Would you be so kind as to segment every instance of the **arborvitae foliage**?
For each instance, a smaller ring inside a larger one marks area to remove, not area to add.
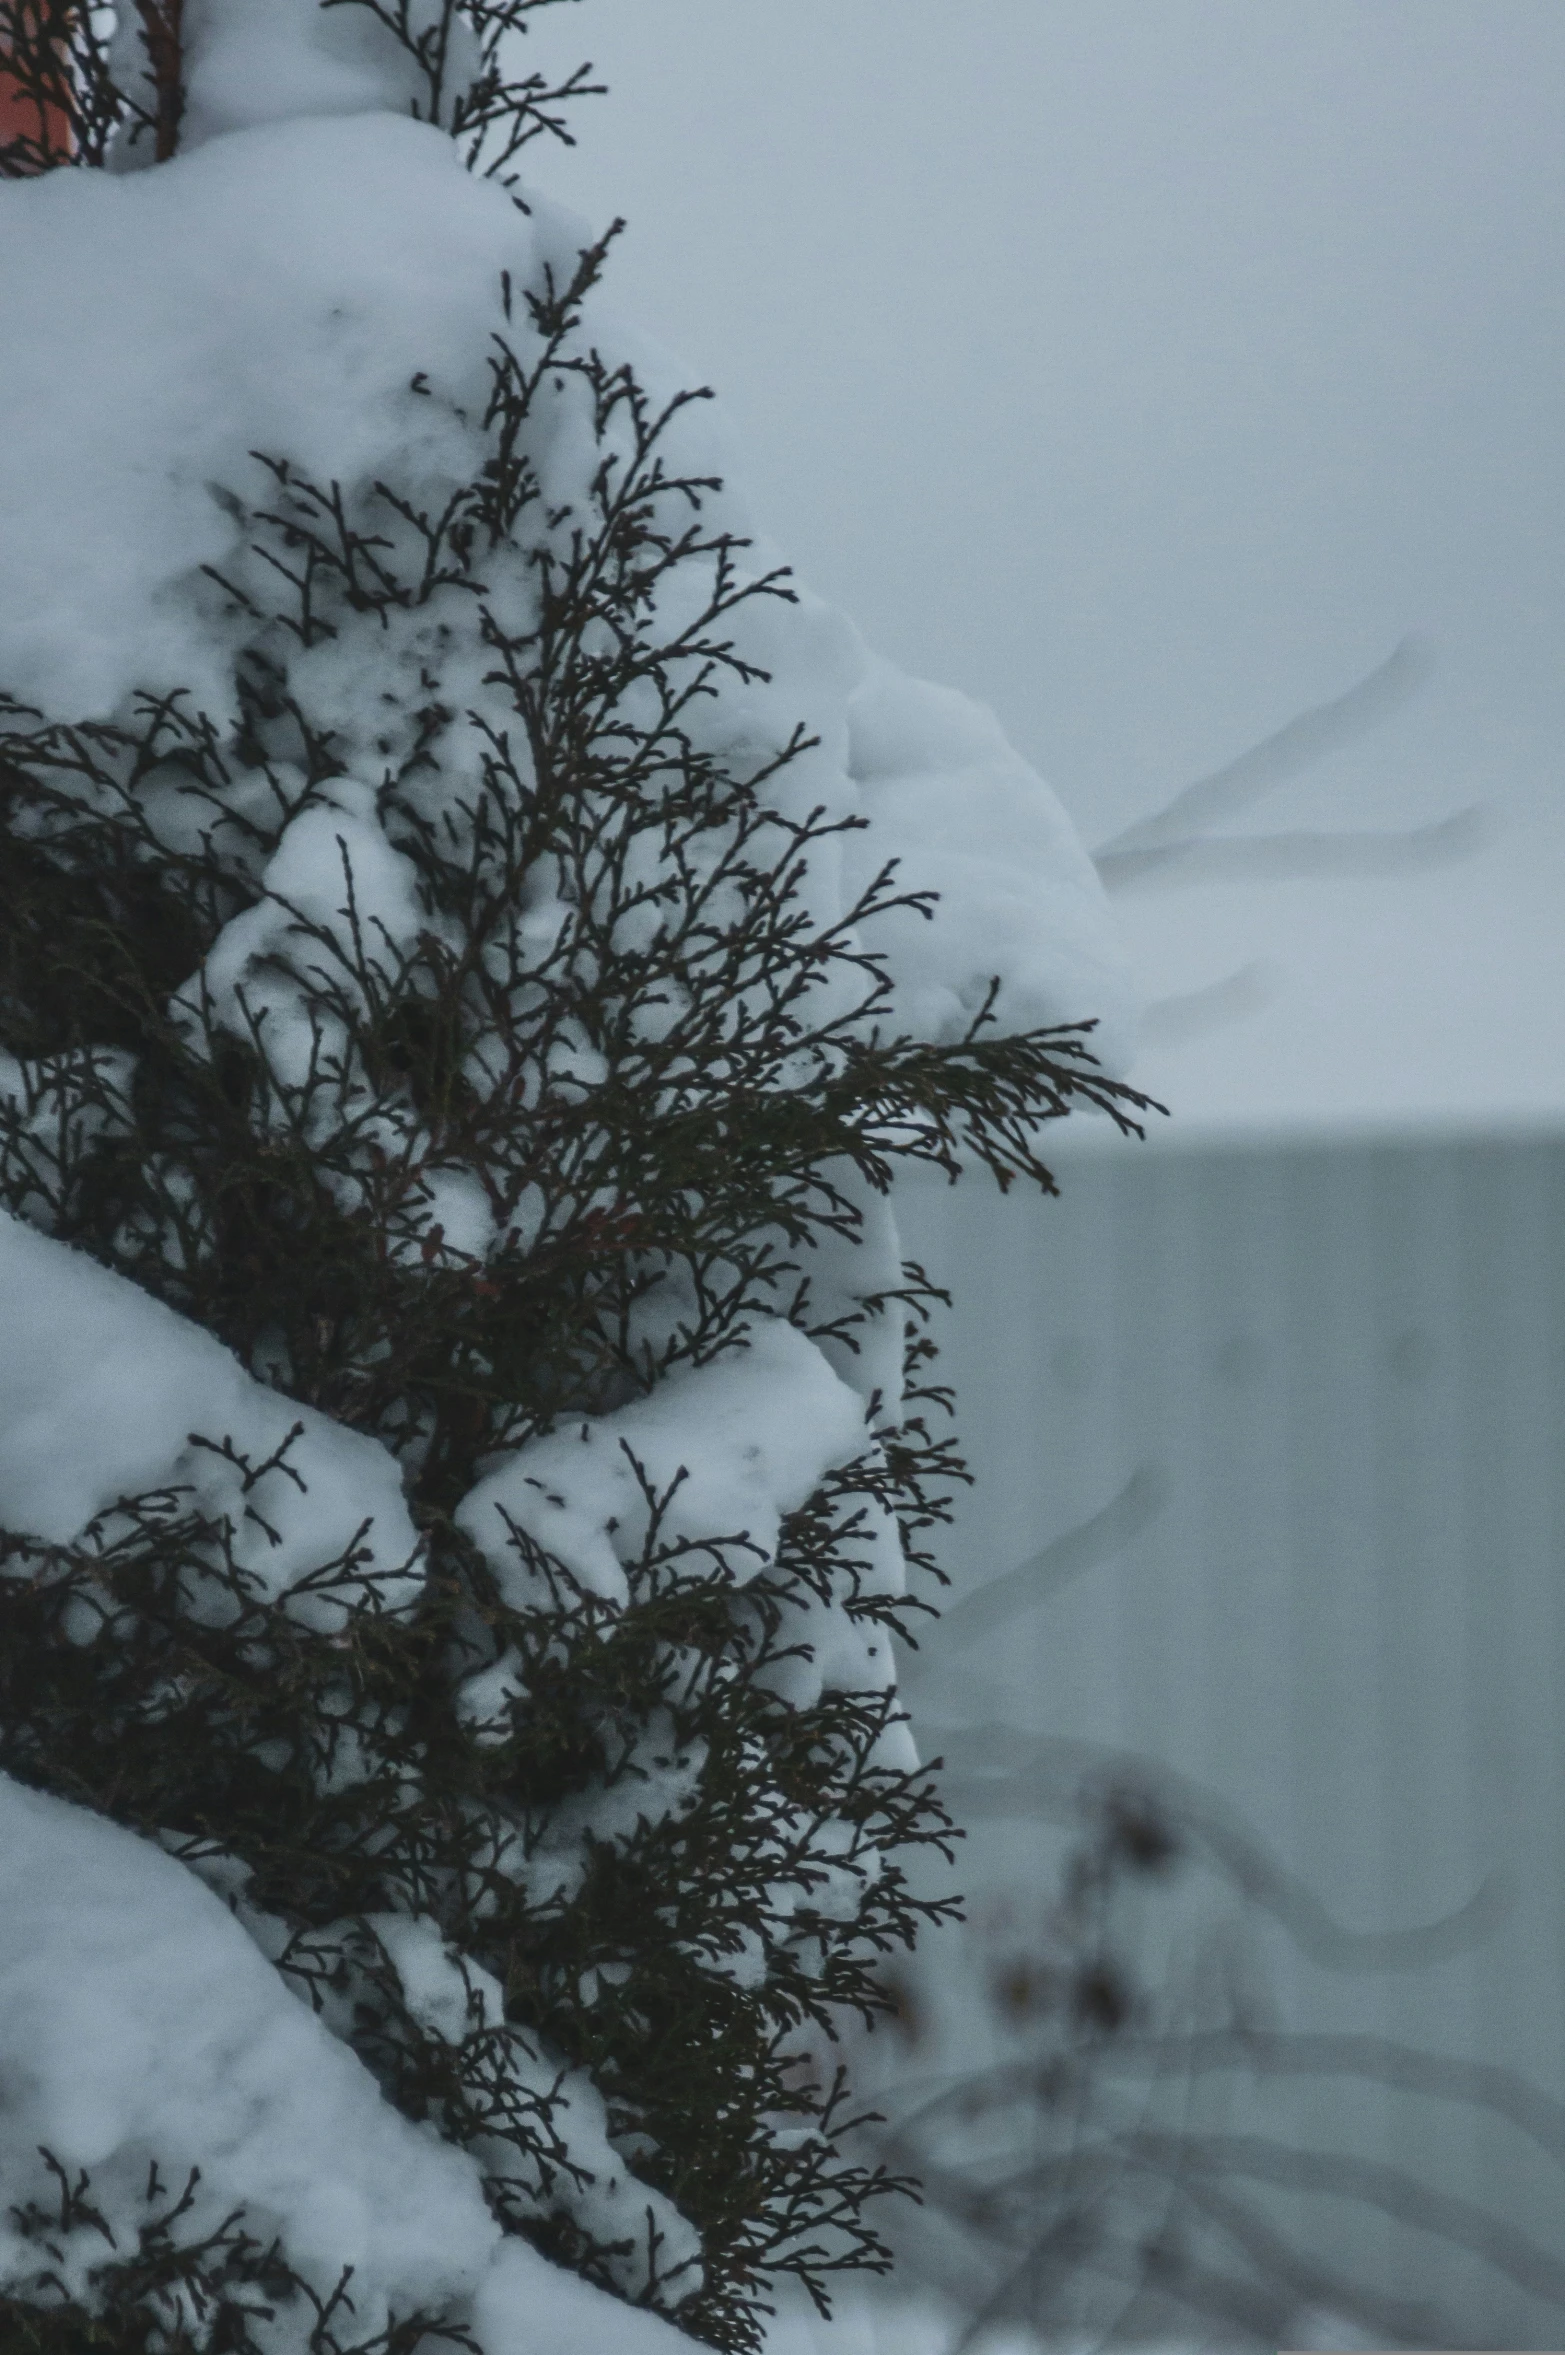
[[[768,2280],[881,2261],[867,2202],[890,2186],[840,2149],[852,2102],[829,2058],[836,2020],[880,2003],[876,1967],[924,1915],[897,1858],[950,1832],[929,1779],[899,1755],[885,1676],[842,1690],[809,1667],[828,1620],[879,1662],[908,1614],[875,1546],[891,1515],[918,1565],[958,1464],[929,1423],[917,1269],[895,1299],[830,1286],[820,1272],[908,1160],[1044,1183],[1038,1124],[1086,1098],[1125,1123],[1139,1100],[1098,1072],[1078,1030],[927,1045],[897,1035],[871,933],[896,876],[828,919],[811,881],[845,822],[788,804],[805,737],[758,761],[717,738],[703,715],[756,675],[735,640],[742,610],[793,594],[708,517],[720,486],[671,457],[690,395],[660,406],[580,328],[606,248],[505,292],[483,416],[462,412],[431,371],[408,390],[476,460],[460,481],[314,482],[280,451],[225,488],[244,553],[204,586],[214,635],[230,650],[237,726],[179,693],[143,698],[111,721],[64,725],[4,699],[0,794],[0,1202],[206,1327],[265,1381],[398,1455],[421,1542],[417,1581],[382,1584],[351,1545],[278,1597],[242,1558],[235,1521],[177,1490],[128,1500],[74,1548],[0,1534],[0,1766],[160,1840],[212,1883],[406,2112],[479,2156],[497,2215],[552,2255],[722,2347],[753,2347]],[[520,1523],[508,1570],[478,1543],[462,1502],[508,1450],[621,1408],[687,1369],[738,1363],[760,1320],[782,1321],[844,1353],[887,1313],[907,1314],[912,1382],[899,1418],[872,1409],[863,1452],[788,1516],[773,1556],[744,1529],[696,1540],[635,1456],[645,1522],[618,1593],[599,1592]],[[102,162],[111,135],[178,145],[177,7],[143,5],[154,95],[110,76],[126,45],[101,11],[10,0],[0,32],[36,121],[0,153],[11,172]],[[16,2345],[140,2347],[150,2331],[241,2346],[273,2251],[180,2246],[166,2199],[101,2280],[105,2319],[11,2305],[0,2328]],[[419,56],[431,114],[498,170],[570,92],[502,77],[497,45],[541,0],[407,7],[372,8]],[[537,455],[566,419],[590,437],[579,494],[546,497]],[[255,1520],[291,1474],[287,1451],[255,1463],[215,1431]],[[581,2158],[592,2087],[629,2178],[615,2192]],[[439,2024],[407,1958],[416,1931],[456,1991],[458,2021]],[[339,876],[331,904],[289,881],[313,824]],[[375,849],[396,862],[396,889],[360,902]]]
[[[102,167],[117,148],[139,159],[166,160],[177,152],[184,99],[182,41],[183,0],[120,0],[118,5],[94,5],[92,0],[0,0],[0,177],[31,176],[65,164]],[[409,111],[452,132],[471,167],[510,184],[514,159],[541,134],[568,140],[567,111],[572,100],[601,91],[584,66],[557,83],[541,72],[515,76],[508,70],[510,37],[525,33],[533,14],[556,0],[344,0],[318,0],[323,9],[367,10],[399,41],[410,63]]]

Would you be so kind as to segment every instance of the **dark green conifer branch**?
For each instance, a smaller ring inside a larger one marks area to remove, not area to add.
[[[1144,1100],[1096,1068],[1084,1025],[1003,1037],[987,1003],[955,1046],[900,1035],[874,924],[909,898],[888,867],[842,916],[821,916],[811,879],[850,821],[788,802],[809,738],[752,750],[714,742],[709,709],[764,676],[742,652],[748,612],[794,594],[717,521],[719,484],[677,456],[689,394],[660,405],[581,331],[607,239],[563,282],[504,288],[477,464],[466,481],[323,483],[274,451],[221,493],[243,542],[202,584],[214,630],[234,644],[234,725],[180,693],[143,697],[110,721],[54,723],[0,694],[0,1056],[0,1203],[217,1335],[260,1379],[389,1448],[402,1462],[426,1578],[416,1604],[382,1589],[360,1538],[277,1599],[238,1560],[235,1528],[180,1489],[125,1499],[71,1548],[0,1532],[0,1768],[161,1841],[214,1887],[404,2113],[479,2154],[495,2214],[550,2254],[723,2348],[754,2348],[770,2282],[886,2262],[871,2208],[898,2184],[851,2154],[852,2095],[830,2057],[840,2021],[884,2005],[879,1963],[946,1906],[913,1895],[906,1860],[952,1838],[930,1774],[886,1764],[891,1690],[793,1692],[826,1603],[883,1649],[929,1605],[888,1593],[871,1542],[888,1513],[918,1568],[962,1469],[934,1418],[923,1272],[855,1302],[822,1290],[817,1245],[861,1234],[864,1203],[911,1161],[1050,1186],[1039,1126],[1084,1102],[1131,1128]],[[479,1550],[457,1510],[497,1455],[736,1355],[767,1318],[849,1351],[891,1306],[908,1317],[908,1397],[787,1521],[773,1556],[743,1527],[696,1544],[633,1454],[647,1533],[613,1602],[513,1522],[514,1581]],[[0,2345],[132,2348],[198,2310],[247,2351],[244,2304],[287,2270],[243,2233],[187,2249],[159,2192],[139,2251],[105,2257],[102,2322],[0,2302]],[[541,0],[418,10],[358,0],[418,56],[431,118],[497,172],[587,84],[503,80],[497,46]],[[14,74],[70,122],[68,157],[20,133],[0,171],[100,161],[121,104],[97,13],[0,4]],[[420,923],[406,935],[361,906],[345,833],[336,919],[266,877],[290,828],[341,812],[343,771],[414,878]],[[592,2082],[645,2208],[608,2229],[572,2152],[572,2072]],[[431,1922],[468,1977],[465,2026],[418,2017],[396,1963],[394,1924]],[[542,436],[574,420],[597,452],[586,497],[552,505],[538,468]],[[477,1172],[497,1246],[466,1252],[432,1213],[449,1171]],[[253,1465],[214,1430],[263,1531],[293,1445]],[[364,683],[349,742],[311,663],[349,648]],[[272,927],[238,980],[214,977],[213,951],[247,910]],[[430,370],[406,396],[461,432],[474,425]],[[699,2255],[670,2248],[656,2194],[694,2227]],[[353,2344],[344,2308],[319,2316],[322,2355]]]

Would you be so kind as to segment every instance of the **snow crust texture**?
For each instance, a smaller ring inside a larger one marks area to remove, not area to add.
[[[745,1349],[704,1368],[674,1370],[650,1395],[610,1415],[583,1420],[522,1448],[471,1490],[458,1514],[520,1609],[533,1599],[512,1540],[518,1530],[571,1569],[585,1590],[617,1603],[629,1599],[622,1562],[637,1560],[645,1548],[654,1509],[660,1506],[661,1534],[670,1544],[697,1550],[742,1536],[750,1569],[757,1573],[772,1560],[783,1515],[803,1504],[827,1469],[851,1460],[864,1449],[864,1406],[807,1338],[789,1325],[774,1321],[755,1328]]]

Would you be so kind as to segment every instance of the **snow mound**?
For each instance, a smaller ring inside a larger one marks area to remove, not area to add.
[[[763,1569],[775,1556],[782,1516],[805,1502],[825,1472],[862,1452],[865,1442],[863,1403],[804,1335],[782,1322],[757,1322],[747,1345],[706,1367],[673,1369],[650,1395],[610,1414],[580,1420],[520,1448],[469,1492],[455,1517],[486,1555],[513,1608],[524,1609],[538,1598],[512,1537],[521,1531],[569,1571],[585,1592],[619,1604],[629,1599],[623,1564],[639,1560],[652,1529],[654,1504],[667,1500],[656,1524],[659,1547],[691,1549],[698,1570],[711,1568],[717,1548],[739,1578]]]
[[[223,727],[234,718],[233,676],[204,566],[223,572],[240,559],[260,451],[352,492],[377,480],[455,484],[473,477],[494,335],[524,333],[502,310],[501,289],[568,279],[588,231],[535,196],[524,216],[501,188],[468,174],[449,136],[404,114],[403,51],[391,58],[368,10],[209,2],[191,11],[190,151],[155,169],[122,174],[62,172],[0,186],[0,415],[0,513],[8,554],[0,585],[0,688],[58,720],[111,716],[137,690],[184,690]],[[902,861],[901,887],[941,894],[933,920],[895,911],[874,919],[870,939],[893,970],[900,1027],[929,1039],[959,1036],[998,977],[1002,1029],[1098,1018],[1102,1059],[1124,1067],[1132,999],[1098,879],[1054,795],[1007,744],[993,716],[957,693],[911,681],[869,657],[847,621],[804,591],[791,604],[756,601],[734,614],[737,651],[763,675],[729,687],[708,718],[748,766],[764,767],[801,724],[819,743],[790,761],[770,789],[784,809],[869,821],[844,843],[837,889],[851,900],[889,858]],[[564,404],[536,454],[549,502],[582,498],[598,456],[589,421]],[[685,410],[668,444],[671,462],[703,475],[726,462],[728,429],[704,403]],[[299,666],[323,715],[334,695],[362,710],[365,686],[344,648],[328,647]],[[628,350],[664,398],[666,367],[590,296],[582,333],[609,356]],[[707,513],[715,528],[746,529],[738,504],[713,494]],[[447,398],[409,398],[415,379]]]
[[[528,1559],[528,1543],[567,1571],[585,1593],[620,1606],[628,1600],[627,1566],[640,1562],[655,1534],[654,1554],[673,1575],[703,1575],[720,1568],[740,1586],[775,1560],[784,1516],[804,1504],[830,1471],[874,1454],[866,1432],[864,1400],[807,1337],[781,1321],[757,1321],[745,1347],[701,1368],[675,1368],[647,1396],[613,1413],[574,1421],[510,1454],[469,1492],[454,1517],[484,1553],[510,1606],[521,1611],[544,1597],[547,1573]],[[798,1709],[812,1708],[826,1691],[890,1693],[896,1683],[893,1656],[883,1629],[839,1600],[774,1599],[793,1642],[768,1672],[769,1685]],[[895,1517],[867,1497],[858,1508],[859,1593],[894,1597],[905,1592],[906,1563]],[[465,1681],[458,1706],[480,1741],[504,1739],[510,1706],[522,1693],[517,1661],[509,1653]],[[624,1787],[617,1802],[630,1821],[679,1803],[685,1762],[674,1761]],[[616,1796],[597,1794],[579,1826],[565,1825],[554,1845],[579,1870],[579,1834],[607,1837]],[[873,1763],[892,1771],[911,1771],[919,1763],[910,1730],[898,1717],[881,1734]]]
[[[979,1011],[990,974],[1003,978],[1002,1028],[1014,1030],[1098,1017],[1093,1050],[1112,1072],[1125,1069],[1132,1049],[1132,1005],[1108,922],[1104,888],[1061,803],[1010,745],[993,713],[955,690],[908,678],[877,658],[848,700],[849,768],[870,827],[849,840],[849,881],[862,889],[885,858],[897,858],[901,890],[939,893],[931,919],[906,910],[887,913],[876,936],[898,988],[899,1008],[914,1034],[933,1039],[958,1039]]]
[[[259,1597],[276,1599],[326,1565],[356,1551],[355,1573],[388,1605],[411,1600],[418,1589],[417,1546],[396,1463],[380,1445],[255,1381],[214,1337],[84,1255],[0,1211],[0,1499],[0,1527],[62,1546],[83,1545],[92,1525],[126,1499],[177,1490],[206,1517],[229,1526],[233,1561]],[[297,1593],[290,1608],[307,1623],[332,1630],[356,1596],[336,1587],[331,1594]]]
[[[409,2122],[383,2099],[367,2069],[288,1990],[217,1896],[160,1849],[100,1817],[0,1776],[0,2170],[14,2222],[0,2228],[0,2290],[26,2290],[51,2269],[72,2297],[92,2299],[91,2274],[106,2261],[104,2236],[86,2223],[42,2241],[15,2226],[14,2213],[31,2199],[52,2212],[59,2199],[39,2146],[70,2172],[89,2171],[92,2198],[124,2254],[134,2255],[151,2164],[176,2192],[194,2168],[201,2177],[175,2237],[191,2246],[242,2206],[247,2229],[264,2244],[275,2233],[288,2264],[324,2298],[351,2267],[352,2337],[371,2338],[394,2312],[423,2311],[470,2322],[486,2355],[660,2355],[690,2343],[670,2326],[625,2307],[502,2234],[485,2204],[477,2163]],[[277,2343],[304,2346],[312,2315]]]
[[[122,176],[69,170],[0,185],[0,300],[8,326],[0,361],[0,504],[8,556],[0,578],[0,685],[62,719],[109,714],[134,688],[185,689],[217,715],[232,712],[232,687],[220,645],[191,594],[203,564],[221,565],[239,546],[242,530],[213,489],[247,479],[247,452],[285,455],[318,477],[349,483],[426,464],[443,415],[427,401],[410,427],[405,388],[423,370],[480,397],[487,333],[499,320],[500,272],[527,283],[536,271],[537,235],[500,190],[471,179],[445,133],[385,113],[345,119],[284,121],[232,133],[158,168]]]
[[[226,132],[303,117],[341,117],[381,111],[404,114],[425,95],[425,80],[405,45],[367,7],[323,8],[314,0],[183,0],[181,30],[184,70],[184,109],[179,130],[185,153]],[[459,85],[470,70],[476,49],[467,27],[459,24],[449,47],[462,52],[451,60],[448,77]],[[413,35],[438,24],[440,11],[427,0],[413,0],[407,12]],[[139,63],[142,45],[133,39],[122,42],[127,63]],[[125,160],[142,161],[145,142]]]

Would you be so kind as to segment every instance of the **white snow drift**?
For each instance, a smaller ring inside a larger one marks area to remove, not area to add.
[[[169,1855],[108,1821],[0,1776],[0,2172],[8,2208],[59,2208],[43,2149],[72,2175],[89,2170],[91,2197],[127,2256],[159,2203],[146,2200],[150,2163],[176,2196],[193,2167],[201,2176],[179,2237],[193,2242],[242,2207],[246,2229],[263,2244],[278,2236],[293,2267],[325,2298],[349,2267],[354,2336],[371,2338],[393,2310],[469,2320],[486,2355],[669,2355],[688,2341],[656,2318],[630,2310],[503,2235],[486,2207],[477,2163],[407,2120],[382,2098],[368,2070],[288,1990],[219,1898]],[[90,2224],[34,2238],[0,2223],[0,2291],[26,2291],[51,2271],[77,2297],[111,2252]]]
[[[416,1541],[395,1463],[380,1446],[253,1379],[213,1336],[82,1254],[0,1211],[0,1527],[62,1546],[82,1545],[92,1525],[125,1500],[166,1494],[230,1529],[233,1561],[257,1596],[274,1600],[325,1566],[356,1555],[355,1573],[390,1607],[417,1592]],[[328,1595],[296,1594],[292,1608],[310,1624],[334,1628],[347,1604],[366,1600],[351,1580]]]

